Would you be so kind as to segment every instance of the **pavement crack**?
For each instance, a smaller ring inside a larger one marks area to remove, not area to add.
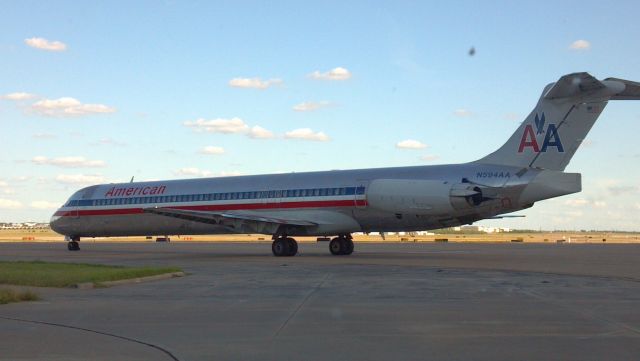
[[[150,347],[160,351],[175,361],[180,361],[174,354],[160,346],[152,344],[148,342],[143,341],[128,337],[101,331],[84,328],[75,326],[57,323],[41,321],[24,319],[8,317],[4,316],[0,316],[0,319],[19,322],[45,325],[64,328],[72,329],[116,338]]]
[[[322,287],[329,277],[330,275],[328,272],[321,281],[314,287],[309,291],[302,301],[296,308],[288,317],[278,329],[273,336],[273,338],[278,337],[281,332],[287,326],[291,319],[293,319],[300,310],[307,302],[314,293]]]

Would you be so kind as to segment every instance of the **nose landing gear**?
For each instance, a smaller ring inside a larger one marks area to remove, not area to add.
[[[80,239],[80,237],[76,236],[72,237],[66,237],[68,241],[67,245],[69,251],[79,251],[80,249],[79,243]]]

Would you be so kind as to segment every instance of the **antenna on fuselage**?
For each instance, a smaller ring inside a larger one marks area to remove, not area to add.
[[[130,183],[133,183],[135,175],[134,177],[133,175],[130,181]]]

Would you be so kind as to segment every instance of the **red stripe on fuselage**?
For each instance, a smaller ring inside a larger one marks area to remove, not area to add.
[[[228,204],[201,205],[179,206],[164,206],[160,208],[185,210],[206,211],[250,210],[269,209],[315,208],[367,206],[367,200],[334,200],[332,201],[310,201],[271,203]],[[56,211],[55,216],[64,217],[91,216],[112,215],[127,215],[144,213],[143,208],[121,208],[117,209],[75,210]]]

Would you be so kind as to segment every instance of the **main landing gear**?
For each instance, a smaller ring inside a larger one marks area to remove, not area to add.
[[[275,238],[272,244],[272,250],[273,254],[277,257],[290,256],[296,256],[298,249],[298,245],[295,239],[289,237],[283,236]]]
[[[349,255],[353,253],[354,249],[354,244],[351,235],[347,234],[348,235],[341,235],[331,240],[329,247],[330,251],[332,255]]]
[[[71,251],[79,251],[80,249],[79,243],[80,239],[80,237],[75,236],[68,239],[68,250]]]
[[[272,251],[274,256],[279,257],[285,257],[296,256],[298,249],[298,245],[295,239],[283,235],[283,236],[273,236]],[[351,234],[342,234],[335,238],[333,238],[329,244],[329,249],[332,255],[351,255],[355,249]]]

